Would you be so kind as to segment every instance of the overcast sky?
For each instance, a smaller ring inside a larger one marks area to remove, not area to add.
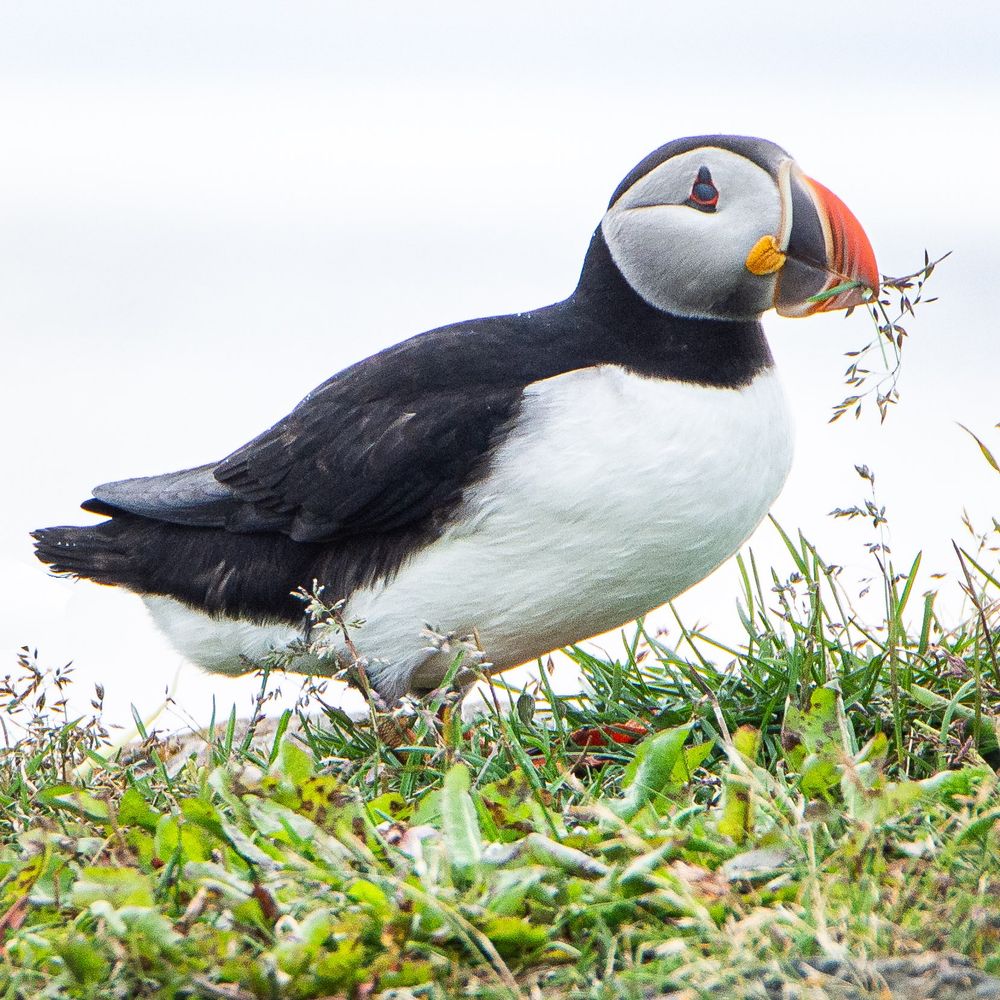
[[[223,456],[270,424],[327,375],[414,332],[473,316],[521,310],[563,298],[572,288],[590,235],[619,179],[649,150],[680,135],[714,132],[757,134],[785,146],[805,170],[839,194],[864,224],[885,273],[912,271],[924,253],[955,252],[933,279],[934,302],[910,322],[901,380],[902,403],[882,428],[875,419],[828,425],[830,406],[842,397],[843,354],[870,337],[866,316],[766,321],[799,429],[795,469],[774,512],[789,530],[799,528],[857,577],[865,575],[864,531],[827,516],[864,495],[853,464],[875,468],[898,563],[923,548],[927,570],[953,571],[950,545],[965,507],[983,527],[1000,507],[1000,485],[955,422],[1000,439],[1000,336],[995,317],[1000,221],[995,179],[1000,151],[1000,17],[994,4],[884,3],[797,4],[397,3],[199,3],[0,3],[0,312],[4,513],[0,526],[0,674],[12,666],[17,646],[36,646],[45,665],[75,661],[82,705],[96,680],[107,688],[109,718],[125,722],[131,702],[147,714],[174,680],[180,662],[150,625],[137,599],[103,587],[52,579],[30,554],[30,528],[88,521],[76,508],[97,482],[193,466]],[[687,618],[735,635],[737,579],[732,562],[677,603]],[[189,666],[180,671],[177,699],[197,721],[246,701],[253,682],[205,677]],[[752,543],[759,558],[785,566],[772,529],[765,526]]]

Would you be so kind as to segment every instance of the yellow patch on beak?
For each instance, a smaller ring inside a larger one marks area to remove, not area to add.
[[[765,234],[752,248],[746,258],[745,263],[746,268],[752,273],[759,276],[774,274],[782,268],[786,260],[786,255],[782,253],[774,236]]]

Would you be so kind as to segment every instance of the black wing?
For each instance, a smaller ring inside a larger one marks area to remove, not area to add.
[[[115,510],[125,511],[149,518],[194,526],[221,527],[239,504],[231,491],[214,478],[213,471],[217,462],[195,468],[149,477],[142,477],[102,484],[93,490],[94,499],[82,503],[83,509],[102,514],[112,514]]]
[[[442,522],[458,500],[464,488],[486,469],[492,441],[514,414],[530,374],[503,361],[498,348],[507,339],[499,331],[452,328],[421,335],[348,368],[321,385],[278,423],[222,461],[183,472],[106,484],[97,488],[86,508],[103,514],[118,509],[177,524],[222,527],[235,532],[275,531],[301,542],[319,542]]]
[[[233,530],[279,530],[297,541],[323,541],[345,536],[386,532],[418,523],[451,509],[465,487],[485,466],[491,438],[511,416],[521,389],[473,386],[358,402],[350,385],[334,383],[324,387],[271,429],[223,461],[215,470],[216,478],[242,502],[226,524]]]

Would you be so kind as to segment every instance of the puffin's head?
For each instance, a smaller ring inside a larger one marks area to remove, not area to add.
[[[615,191],[600,227],[614,262],[631,287],[648,303],[676,315],[722,319],[750,319],[773,307],[784,316],[799,316],[857,305],[864,301],[866,289],[878,289],[878,271],[871,244],[855,216],[831,191],[805,175],[785,151],[765,139],[732,136],[703,136],[674,140],[649,155],[634,168]],[[830,295],[823,294],[846,283],[850,288]]]

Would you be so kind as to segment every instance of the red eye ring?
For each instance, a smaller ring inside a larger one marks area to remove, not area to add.
[[[699,170],[686,203],[691,206],[702,211],[711,212],[715,211],[719,200],[719,192],[712,180],[710,172],[706,166],[701,166]]]

